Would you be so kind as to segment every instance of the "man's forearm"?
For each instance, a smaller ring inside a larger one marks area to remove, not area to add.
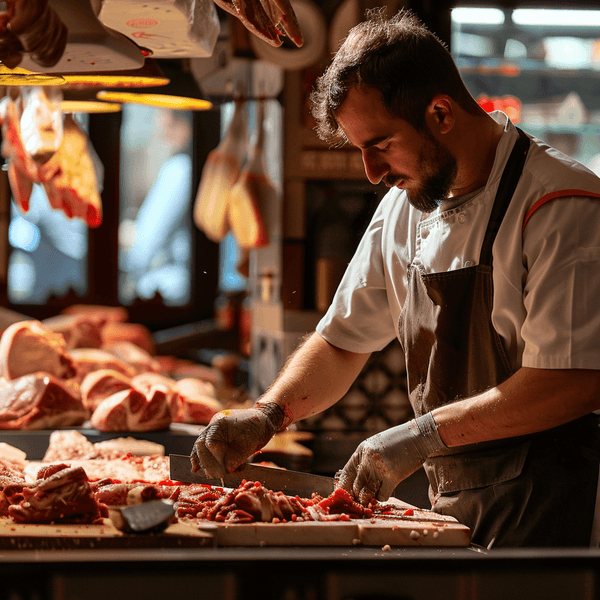
[[[355,353],[341,349],[331,345],[315,332],[295,351],[269,390],[258,400],[259,404],[270,402],[275,402],[282,407],[286,415],[286,425],[321,412],[335,403],[346,393],[362,369],[370,354]]]
[[[566,423],[600,408],[600,371],[572,369],[561,370],[521,368],[505,382],[476,396],[437,408],[432,412],[442,440],[449,447],[524,435],[546,430]]]

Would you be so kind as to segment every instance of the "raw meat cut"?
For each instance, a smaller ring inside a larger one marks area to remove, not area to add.
[[[107,347],[116,342],[125,341],[132,343],[141,348],[153,356],[156,352],[156,345],[152,333],[146,326],[136,323],[123,322],[112,320],[108,320],[102,330],[104,345]]]
[[[221,241],[230,229],[228,214],[231,190],[240,173],[247,153],[248,143],[247,118],[245,102],[239,98],[235,103],[235,110],[226,135],[216,148],[209,153],[204,165],[198,190],[194,205],[193,216],[195,224],[211,240],[217,242]]]
[[[75,388],[45,372],[38,372],[25,375],[3,383],[0,387],[0,429],[18,429],[29,430],[52,429],[77,426],[83,424],[88,414],[78,393]]]
[[[207,382],[194,378],[186,378],[176,381],[175,389],[178,393],[176,414],[173,417],[173,421],[185,423],[207,425],[214,415],[225,408],[220,401],[216,399],[214,386]]]
[[[92,228],[100,226],[102,222],[102,204],[96,170],[97,158],[93,156],[93,150],[87,136],[79,127],[71,115],[67,113],[64,118],[63,129],[63,140],[58,150],[44,166],[44,175],[41,181],[47,194],[50,205],[54,208],[60,210],[69,218],[77,218],[83,220]]]
[[[58,149],[48,147],[40,150],[37,156],[31,155],[26,149],[27,142],[20,125],[19,106],[25,103],[23,111],[28,110],[24,99],[32,103],[36,93],[40,104],[50,92],[45,92],[43,88],[31,88],[23,97],[14,101],[7,95],[2,101],[0,108],[3,135],[2,154],[9,161],[8,171],[9,179],[15,202],[25,214],[29,209],[29,202],[34,182],[43,185],[50,204],[53,208],[62,210],[68,218],[78,218],[83,220],[91,227],[98,227],[102,222],[102,206],[99,191],[96,167],[102,168],[86,135],[78,126],[71,115],[66,115],[63,122],[59,107],[58,113],[62,127],[61,137],[57,131],[51,139],[60,141]],[[50,107],[47,112],[56,112]]]
[[[137,374],[136,368],[107,351],[93,348],[84,348],[82,349],[73,349],[70,354],[75,370],[75,379],[80,383],[91,372],[103,369],[108,369],[116,371],[127,377],[132,378]]]
[[[6,498],[10,504],[8,508],[8,514],[15,521],[21,523],[100,523],[107,514],[106,508],[99,504],[95,499],[90,487],[88,478],[83,468],[79,467],[68,467],[64,465],[55,472],[50,471],[46,474],[46,478],[40,479],[31,485],[21,486],[6,486],[3,491]]]
[[[160,365],[149,352],[132,342],[123,341],[115,341],[109,344],[104,344],[103,349],[131,365],[139,372],[154,371],[159,371]]]
[[[102,330],[102,324],[95,319],[82,315],[59,315],[42,320],[42,324],[50,329],[54,332],[60,334],[64,337],[66,344],[66,349],[71,350],[77,348],[99,348],[103,345]]]
[[[85,376],[80,385],[82,400],[86,408],[92,413],[102,401],[111,396],[117,392],[133,388],[130,378],[115,370],[109,369],[100,369],[90,372]]]
[[[164,429],[168,427],[171,422],[171,414],[167,396],[162,390],[153,388],[148,397],[134,389],[124,390],[113,395],[101,402],[92,415],[90,422],[92,426],[100,431],[110,432],[115,431],[148,431]]]
[[[28,53],[34,61],[41,66],[48,67],[55,66],[65,52],[68,30],[56,12],[50,5],[48,0],[5,0],[6,9],[0,12],[0,61],[10,68],[14,68],[21,62],[23,53]]]
[[[38,321],[32,320],[14,323],[5,330],[0,339],[0,377],[10,380],[39,371],[43,371],[61,379],[69,379],[75,375],[75,370],[72,359],[66,351],[66,344],[63,336],[54,332]]]
[[[264,153],[264,102],[260,101],[257,105],[256,139],[252,147],[248,161],[231,190],[229,208],[229,220],[233,234],[241,247],[246,249],[263,247],[269,244],[269,235],[264,216],[270,208],[275,206],[278,194],[275,186],[269,176]]]
[[[262,40],[275,47],[281,46],[286,33],[297,47],[303,46],[303,37],[298,24],[296,16],[290,3],[286,0],[214,0],[217,5],[240,20],[247,29]]]

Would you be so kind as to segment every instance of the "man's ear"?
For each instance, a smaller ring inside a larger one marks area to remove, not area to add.
[[[426,121],[432,131],[436,131],[441,134],[448,133],[453,127],[455,119],[453,102],[448,95],[436,95],[431,101],[426,110]]]

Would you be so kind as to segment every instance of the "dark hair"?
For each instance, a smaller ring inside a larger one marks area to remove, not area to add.
[[[316,130],[320,138],[334,145],[342,145],[347,141],[335,118],[335,112],[344,101],[350,88],[365,85],[374,87],[382,93],[383,102],[391,116],[404,119],[419,131],[424,125],[425,109],[436,94],[447,94],[464,110],[473,114],[478,113],[478,105],[467,89],[446,46],[409,11],[402,10],[388,20],[385,16],[385,8],[367,11],[367,19],[352,29],[343,44],[322,76],[317,80],[316,89],[311,93],[312,114],[317,123]]]

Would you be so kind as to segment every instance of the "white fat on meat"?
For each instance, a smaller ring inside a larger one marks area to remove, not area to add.
[[[81,394],[84,405],[90,410],[90,415],[97,408],[102,401],[116,393],[133,387],[131,378],[115,370],[109,369],[101,369],[88,373],[83,379],[80,385]]]

